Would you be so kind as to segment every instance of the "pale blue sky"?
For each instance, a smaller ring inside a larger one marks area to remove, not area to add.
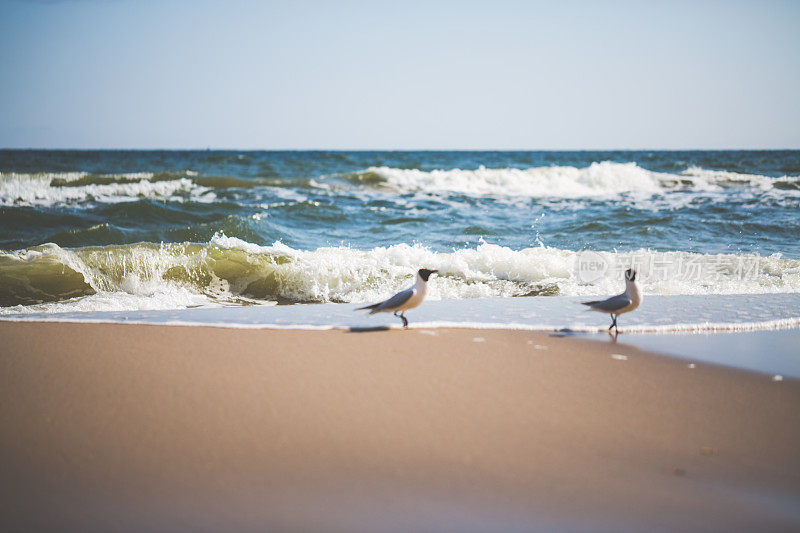
[[[448,2],[64,1],[0,0],[0,147],[128,148],[351,149],[569,149],[800,148],[800,2],[777,1],[755,2]]]

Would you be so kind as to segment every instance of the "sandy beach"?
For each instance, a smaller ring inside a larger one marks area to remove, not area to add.
[[[528,533],[800,533],[800,11],[800,2],[306,2],[150,1],[0,1],[0,462],[0,533]]]
[[[414,531],[655,531],[782,531],[800,528],[800,384],[795,380],[772,381],[772,376],[660,356],[611,342],[519,331],[450,329],[366,332],[258,330],[138,325],[3,322],[0,381],[0,520],[3,531],[61,530]]]

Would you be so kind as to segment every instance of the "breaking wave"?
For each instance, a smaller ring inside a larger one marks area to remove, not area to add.
[[[556,166],[528,168],[480,168],[473,170],[452,169],[427,171],[386,167],[373,167],[343,176],[350,182],[370,187],[398,192],[412,192],[455,193],[471,196],[519,196],[539,198],[577,198],[611,196],[627,193],[638,193],[648,195],[660,194],[678,190],[688,190],[700,192],[721,191],[733,186],[755,188],[762,190],[780,189],[784,191],[800,190],[800,178],[786,176],[781,178],[702,169],[698,167],[691,167],[679,174],[656,172],[645,169],[634,163],[618,163],[606,161],[592,163],[589,167]]]
[[[642,251],[624,252],[579,252],[538,246],[519,250],[487,243],[446,253],[434,251],[424,246],[401,244],[361,251],[345,247],[325,247],[310,251],[297,250],[280,243],[265,247],[217,233],[209,243],[160,244],[146,243],[70,249],[48,244],[0,255],[0,313],[173,309],[200,306],[329,302],[369,302],[381,299],[410,284],[415,270],[422,266],[439,269],[441,275],[430,285],[429,298],[450,299],[563,295],[580,296],[612,294],[621,289],[621,270],[630,264],[636,266],[646,294],[720,294],[800,292],[800,261],[773,256]],[[587,260],[602,263],[606,269],[587,276],[580,266]]]
[[[778,192],[783,196],[800,196],[800,176],[773,177],[691,167],[678,174],[650,171],[633,162],[623,163],[603,161],[581,168],[570,166],[556,166],[525,168],[495,168],[423,170],[381,166],[341,175],[308,177],[268,177],[206,176],[192,171],[170,172],[144,172],[117,174],[93,174],[84,172],[26,173],[0,172],[0,206],[50,206],[129,202],[144,199],[209,203],[218,200],[217,191],[221,189],[243,189],[245,194],[253,194],[247,190],[265,187],[280,190],[311,188],[324,191],[356,188],[395,192],[423,192],[435,194],[456,194],[474,197],[512,197],[570,199],[616,196],[627,193],[647,197],[676,191],[721,192],[732,189],[753,191],[759,194]]]
[[[115,203],[128,202],[144,199],[211,202],[216,198],[210,188],[195,183],[192,179],[192,173],[158,173],[145,172],[139,173],[108,175],[94,175],[86,173],[39,173],[35,174],[13,173],[0,173],[0,206],[39,206],[70,205],[86,203]]]

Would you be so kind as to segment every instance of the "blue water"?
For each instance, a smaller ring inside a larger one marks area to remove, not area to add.
[[[476,244],[480,238],[515,248],[532,245],[539,239],[556,248],[605,250],[639,248],[704,252],[781,252],[789,257],[800,258],[798,202],[799,179],[779,183],[784,187],[762,192],[749,181],[737,183],[715,178],[716,190],[699,192],[695,186],[665,186],[657,195],[644,194],[634,184],[617,195],[613,181],[615,169],[609,169],[607,183],[600,183],[593,194],[569,198],[521,194],[509,185],[520,180],[511,175],[500,178],[489,193],[475,194],[427,190],[424,185],[407,189],[401,178],[397,187],[381,187],[380,179],[359,181],[358,173],[370,168],[434,170],[523,169],[558,166],[585,169],[598,162],[635,163],[636,167],[691,181],[684,173],[693,168],[775,178],[800,175],[800,151],[754,152],[284,152],[0,151],[0,172],[33,174],[88,173],[82,183],[107,183],[124,174],[149,173],[162,180],[187,176],[195,183],[212,186],[214,200],[190,197],[184,202],[167,201],[171,196],[147,194],[132,202],[94,201],[91,193],[72,201],[34,204],[5,195],[0,216],[0,249],[13,250],[51,241],[62,246],[89,246],[140,242],[207,242],[217,231],[262,245],[279,240],[295,248],[310,249],[344,243],[363,249],[405,242],[420,242],[440,250]],[[308,183],[312,180],[332,187],[326,189]],[[465,174],[463,182],[477,179]]]
[[[177,308],[197,306],[277,303],[369,301],[404,285],[418,266],[436,267],[443,272],[432,298],[451,298],[603,294],[617,289],[622,264],[639,264],[646,290],[658,294],[800,292],[800,151],[578,152],[339,152],[143,151],[63,151],[1,150],[0,155],[0,306],[8,312]],[[579,252],[600,251],[612,266],[602,279],[587,280],[575,276]],[[692,263],[705,272],[694,276]]]

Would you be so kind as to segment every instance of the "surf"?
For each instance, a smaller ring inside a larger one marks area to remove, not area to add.
[[[774,254],[766,257],[755,254],[705,254],[686,252],[663,252],[644,249],[614,252],[577,251],[540,246],[517,249],[487,242],[443,253],[422,244],[399,244],[362,250],[344,246],[301,250],[279,242],[264,246],[218,233],[207,243],[142,243],[66,249],[52,243],[0,254],[0,313],[61,312],[74,309],[109,310],[231,305],[316,303],[366,303],[379,300],[405,287],[420,264],[441,272],[430,288],[429,300],[501,297],[570,296],[596,296],[617,292],[621,285],[619,269],[633,264],[640,273],[644,292],[649,295],[756,294],[800,292],[800,261]],[[602,271],[594,272],[588,265],[596,263]]]

